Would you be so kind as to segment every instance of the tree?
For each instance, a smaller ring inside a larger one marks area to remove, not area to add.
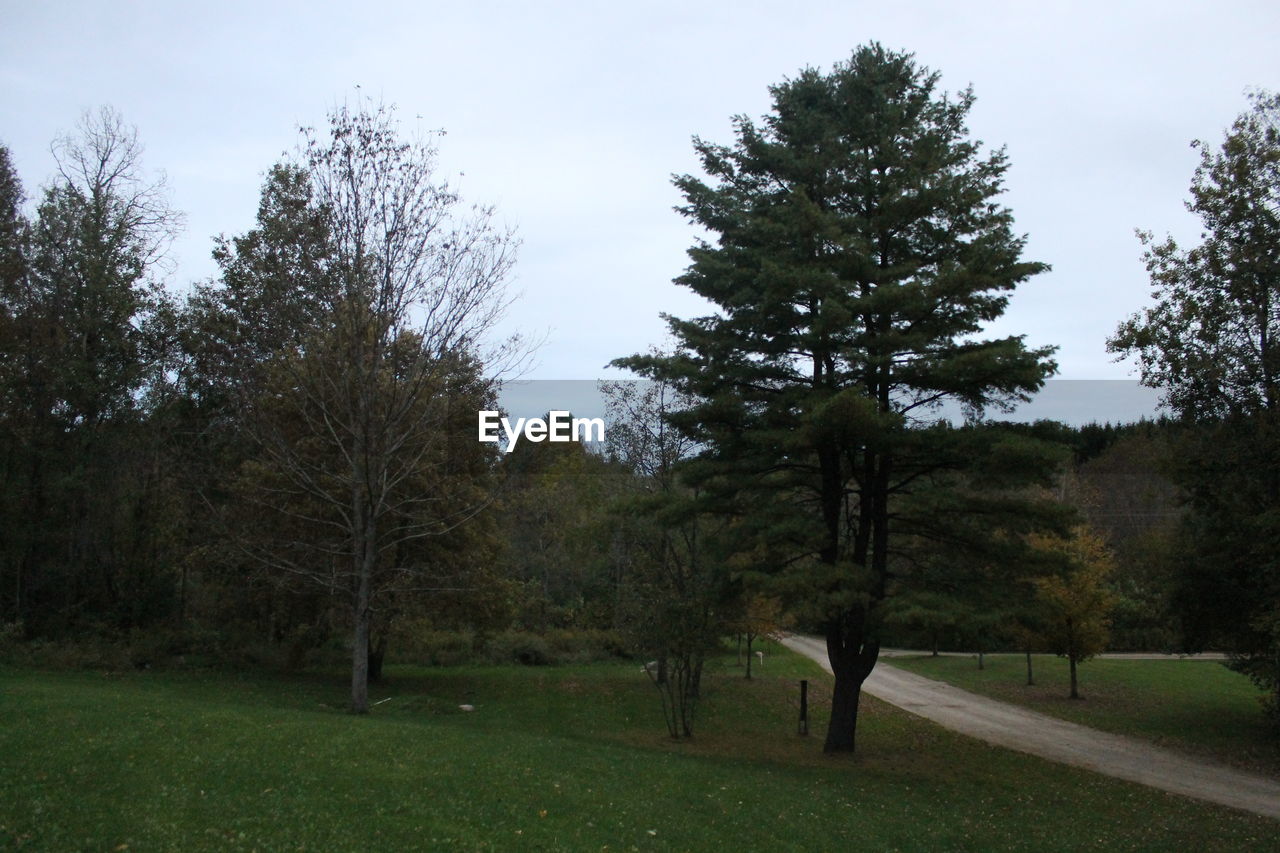
[[[52,345],[33,366],[32,382],[45,385],[42,402],[60,423],[70,428],[91,428],[133,410],[151,378],[153,340],[148,334],[147,321],[163,302],[163,291],[154,274],[183,219],[168,206],[165,178],[147,180],[141,169],[142,148],[135,132],[115,111],[105,107],[96,113],[86,113],[76,134],[64,136],[53,144],[60,176],[45,192],[32,236],[29,295],[32,322],[47,325]]]
[[[267,570],[241,547],[249,537],[228,535],[229,531],[253,531],[264,513],[256,507],[244,524],[237,517],[236,501],[256,504],[262,496],[250,488],[246,495],[241,470],[261,452],[247,423],[266,396],[274,359],[288,352],[301,350],[307,339],[326,326],[326,307],[336,304],[337,283],[333,271],[329,225],[306,170],[296,163],[278,163],[268,171],[261,192],[255,226],[239,236],[216,238],[213,256],[221,271],[217,279],[196,285],[180,314],[176,336],[182,357],[175,372],[178,404],[171,407],[171,428],[186,448],[177,471],[189,501],[206,511],[192,513],[192,555],[181,566],[180,582],[185,590],[189,567],[202,577],[205,587],[217,590],[210,600],[225,611],[211,615],[224,632],[238,622],[275,642],[290,641],[289,661],[300,666],[306,646],[327,639],[316,623],[329,622],[324,588],[283,572]],[[275,532],[281,532],[278,514],[272,513]]]
[[[0,316],[6,323],[10,323],[19,298],[19,288],[25,269],[25,246],[28,224],[22,210],[26,197],[21,181],[13,165],[11,155],[7,147],[0,144]]]
[[[739,635],[739,645],[745,637],[746,649],[746,660],[744,677],[749,680],[752,678],[752,646],[755,640],[761,637],[778,639],[783,633],[784,616],[781,603],[778,599],[755,593],[740,592],[736,604],[736,613],[726,625]]]
[[[694,140],[711,183],[687,175],[677,179],[687,218],[715,235],[715,245],[701,240],[689,252],[691,264],[677,282],[712,302],[716,313],[690,320],[667,318],[680,350],[672,357],[636,355],[615,363],[668,382],[700,402],[669,420],[704,449],[686,473],[721,503],[714,510],[729,520],[741,574],[768,579],[776,591],[805,606],[825,635],[835,679],[827,752],[853,750],[861,685],[878,660],[884,601],[900,592],[910,550],[925,541],[950,548],[981,544],[981,524],[962,531],[950,522],[984,512],[987,524],[1001,523],[1014,502],[957,496],[955,473],[999,446],[1009,463],[992,467],[1018,477],[1040,469],[1031,443],[997,439],[994,432],[963,432],[936,421],[935,406],[949,399],[977,410],[1031,395],[1053,369],[1049,349],[1028,349],[1019,338],[981,339],[982,326],[1002,314],[1011,289],[1047,267],[1020,259],[1024,241],[1013,233],[1010,212],[996,203],[1007,162],[1003,150],[984,155],[964,127],[974,96],[967,90],[952,98],[938,91],[938,75],[916,64],[914,57],[870,44],[825,75],[812,68],[772,89],[773,109],[761,126],[738,116],[733,147]]]
[[[20,366],[22,330],[18,321],[22,308],[22,287],[25,282],[26,246],[29,225],[22,211],[25,193],[7,147],[0,145],[0,355],[0,441],[4,452],[0,459],[0,480],[5,486],[0,492],[0,516],[7,531],[17,530],[27,508],[19,497],[26,466],[19,449],[22,418],[17,416],[24,408],[21,399],[22,372]],[[0,588],[0,617],[18,624],[24,612],[23,603],[25,595],[22,546],[10,533],[0,551],[0,566],[3,570],[3,584]]]
[[[333,255],[331,226],[324,206],[318,202],[309,173],[300,164],[280,163],[269,170],[260,197],[256,226],[238,237],[217,239],[213,255],[220,268],[219,281],[198,285],[187,305],[185,334],[187,395],[212,412],[232,410],[237,402],[258,396],[265,378],[263,374],[272,358],[283,351],[301,348],[304,337],[325,326],[328,314],[340,299]]]
[[[1249,413],[1274,412],[1280,401],[1280,343],[1276,337],[1280,324],[1280,100],[1280,95],[1254,93],[1252,109],[1237,117],[1219,151],[1202,141],[1192,142],[1202,159],[1194,174],[1187,208],[1201,219],[1205,229],[1200,245],[1184,250],[1170,237],[1158,244],[1150,232],[1138,232],[1147,250],[1144,257],[1158,303],[1122,323],[1108,345],[1113,352],[1137,357],[1144,384],[1164,390],[1164,403],[1179,414],[1192,419],[1214,419]]]
[[[164,564],[171,539],[165,518],[168,504],[161,440],[146,424],[164,375],[165,325],[172,309],[163,291],[164,253],[183,218],[169,207],[163,176],[151,177],[144,172],[138,134],[112,109],[85,113],[76,131],[58,139],[52,147],[59,173],[42,193],[32,223],[19,222],[17,178],[6,168],[3,313],[5,317],[2,402],[7,450],[5,485],[14,515],[6,520],[6,557],[13,570],[14,613],[39,631],[75,627],[128,630],[162,612],[170,584]]]
[[[1170,477],[1182,429],[1171,423],[1145,422],[1123,428],[1108,447],[1078,465],[1065,490],[1065,500],[1077,506],[1088,525],[1101,536],[1115,557],[1116,568],[1110,584],[1117,595],[1111,626],[1112,646],[1123,649],[1171,650],[1179,645],[1176,616],[1170,608],[1170,594],[1175,587],[1176,537],[1185,513],[1181,491]]]
[[[439,576],[483,556],[464,547],[474,520],[492,501],[493,450],[474,441],[474,412],[494,406],[494,377],[520,348],[514,339],[493,344],[487,337],[508,303],[504,286],[514,259],[515,238],[495,226],[490,208],[460,209],[460,197],[435,175],[436,150],[426,141],[403,142],[389,108],[364,106],[333,111],[325,135],[306,128],[296,160],[272,171],[256,231],[221,248],[225,282],[220,302],[229,328],[247,330],[253,340],[229,333],[228,339],[242,342],[254,371],[236,397],[255,455],[243,471],[240,491],[259,511],[251,554],[264,565],[345,598],[352,621],[352,711],[366,713],[372,615],[391,595],[423,593],[444,584]],[[274,292],[288,296],[282,306],[301,329],[271,320]]]
[[[1177,593],[1188,649],[1219,642],[1233,654],[1234,665],[1271,693],[1268,707],[1280,719],[1280,559],[1280,431],[1280,111],[1280,96],[1261,92],[1251,95],[1252,107],[1236,119],[1218,148],[1197,140],[1201,159],[1192,179],[1188,209],[1199,217],[1204,227],[1200,244],[1184,250],[1171,238],[1157,244],[1149,233],[1141,234],[1156,304],[1122,323],[1109,345],[1113,352],[1138,358],[1143,383],[1164,390],[1164,403],[1193,427],[1177,449],[1174,477],[1188,495],[1190,511],[1182,529],[1193,550],[1181,560]]]
[[[608,507],[625,488],[626,471],[579,443],[520,442],[503,460],[504,487],[501,510],[504,544],[503,575],[522,584],[518,617],[521,629],[543,632],[551,628],[614,628],[619,581],[614,555],[619,526]]]
[[[1037,597],[1044,607],[1041,636],[1050,650],[1068,660],[1070,672],[1070,698],[1079,700],[1077,666],[1105,649],[1108,640],[1109,614],[1116,600],[1107,583],[1114,568],[1112,556],[1099,536],[1082,526],[1076,528],[1068,538],[1039,535],[1032,535],[1032,546],[1061,558],[1066,562],[1062,573],[1034,577]]]
[[[645,667],[659,692],[670,737],[692,737],[706,655],[716,646],[726,627],[726,573],[713,542],[722,525],[698,516],[700,494],[677,481],[676,466],[694,450],[687,437],[669,427],[668,416],[693,404],[691,400],[663,382],[641,383],[621,381],[600,383],[606,402],[608,452],[632,472],[632,491],[613,506],[621,521],[626,568],[621,619],[624,631],[645,656],[654,655],[653,665]]]

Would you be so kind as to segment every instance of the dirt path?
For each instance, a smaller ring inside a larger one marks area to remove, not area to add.
[[[864,690],[871,695],[958,732],[998,745],[1168,791],[1280,819],[1280,782],[1257,775],[1198,760],[1129,737],[1107,733],[977,695],[942,682],[922,677],[880,662],[864,684]],[[814,660],[830,671],[824,642],[795,635],[783,641],[789,648]]]
[[[1108,652],[1095,656],[1100,659],[1129,660],[1162,660],[1173,661],[1188,660],[1223,661],[1228,658],[1225,654],[1217,652],[1205,652],[1194,654],[1178,654],[1147,652]],[[881,649],[880,659],[900,657],[921,657],[934,654],[927,650],[895,649]],[[977,658],[974,652],[956,652],[942,651],[935,654],[944,657],[958,657]],[[986,654],[987,658],[998,657],[1023,657],[1021,652],[999,652]]]

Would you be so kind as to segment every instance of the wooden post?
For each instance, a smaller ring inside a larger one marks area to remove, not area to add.
[[[799,726],[799,734],[802,736],[807,736],[808,732],[807,705],[808,680],[800,680],[800,703]]]

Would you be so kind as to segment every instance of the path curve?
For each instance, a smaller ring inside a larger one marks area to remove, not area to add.
[[[1258,775],[1199,760],[1133,738],[1111,734],[975,694],[953,686],[880,663],[862,686],[866,693],[960,733],[994,744],[1155,788],[1280,819],[1280,782]],[[831,672],[824,641],[794,635],[782,641],[789,648],[812,659]]]

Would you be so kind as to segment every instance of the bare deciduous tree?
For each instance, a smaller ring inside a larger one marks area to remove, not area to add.
[[[622,614],[626,632],[645,655],[656,656],[652,666],[644,667],[658,689],[669,734],[674,738],[692,736],[705,659],[727,626],[724,620],[725,571],[708,546],[708,540],[720,531],[721,524],[698,516],[699,494],[678,481],[677,468],[696,450],[693,441],[670,425],[670,416],[689,408],[692,399],[663,382],[616,381],[599,383],[606,402],[609,453],[633,472],[637,493],[622,504],[629,518],[625,528],[628,572]]]
[[[88,224],[97,228],[106,249],[129,253],[143,271],[165,259],[167,250],[183,224],[185,216],[169,207],[167,178],[162,171],[148,179],[141,165],[144,151],[135,127],[126,124],[121,114],[110,106],[104,106],[95,111],[84,111],[75,131],[56,138],[51,147],[61,181],[54,185],[79,196],[87,206]]]
[[[368,655],[371,617],[380,593],[428,589],[433,582],[423,576],[424,542],[453,533],[488,505],[487,460],[473,433],[476,407],[492,407],[494,376],[518,361],[525,351],[517,338],[492,343],[490,333],[509,303],[505,287],[518,245],[511,233],[495,226],[491,208],[464,208],[458,194],[436,178],[436,149],[426,141],[402,142],[391,110],[382,106],[340,107],[330,115],[326,134],[304,128],[296,165],[311,183],[310,201],[326,232],[323,259],[307,259],[322,279],[317,326],[271,360],[252,398],[245,400],[245,420],[261,452],[245,492],[278,523],[253,551],[261,561],[348,598],[353,624],[351,709],[367,712]]]

